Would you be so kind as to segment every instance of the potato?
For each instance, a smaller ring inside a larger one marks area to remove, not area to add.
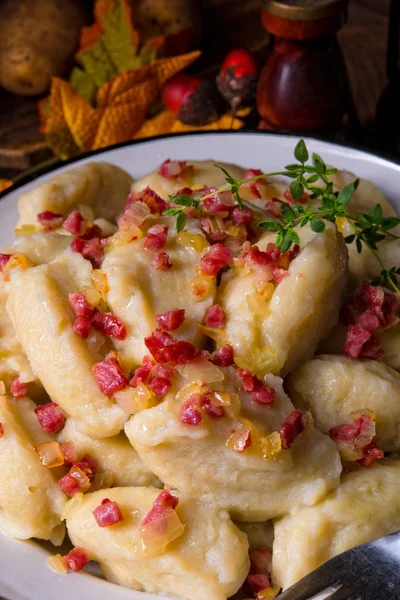
[[[90,206],[93,210],[96,217],[102,217],[108,219],[113,219],[121,212],[129,192],[132,181],[132,177],[120,168],[107,163],[90,162],[58,174],[31,190],[21,194],[18,202],[19,216],[18,227],[25,225],[37,225],[37,214],[46,211],[52,211],[58,213],[62,213],[64,218],[81,204]]]
[[[3,250],[4,253],[23,253],[33,264],[38,265],[50,262],[56,258],[70,246],[71,242],[70,236],[66,235],[60,235],[54,232],[38,232],[27,236],[23,235],[15,238],[12,243]]]
[[[0,532],[11,537],[19,539],[28,539],[32,537],[51,541],[57,545],[61,544],[65,534],[65,525],[60,521],[60,516],[66,503],[66,497],[57,485],[55,473],[43,466],[34,445],[48,440],[48,436],[42,431],[33,412],[35,406],[33,402],[27,399],[14,400],[4,396],[0,396],[0,420],[3,430],[3,435],[0,439]]]
[[[118,584],[152,593],[161,593],[196,600],[225,600],[236,592],[247,575],[249,569],[248,544],[246,536],[232,522],[226,512],[212,506],[201,505],[186,496],[179,494],[179,503],[176,512],[185,529],[182,535],[168,544],[163,552],[144,552],[140,534],[140,526],[143,519],[150,510],[160,491],[154,488],[135,487],[125,488],[120,487],[86,494],[80,498],[74,498],[67,506],[65,512],[69,536],[74,546],[83,546],[91,558],[99,562],[107,579]],[[111,527],[98,527],[92,512],[106,498],[118,503],[125,520]]]
[[[345,475],[342,484],[323,501],[315,507],[302,508],[275,522],[275,535],[273,547],[273,580],[285,589],[333,557],[351,548],[394,532],[400,529],[400,460],[384,459],[369,469],[362,467],[357,471]]]
[[[314,234],[308,226],[298,230],[301,240],[301,251],[298,257],[290,264],[287,277],[277,285],[270,300],[261,305],[262,300],[255,289],[255,273],[251,272],[247,274],[236,273],[232,270],[224,275],[217,294],[217,301],[225,312],[227,320],[225,330],[226,342],[232,344],[235,350],[235,360],[239,365],[254,371],[260,376],[269,372],[286,374],[313,355],[319,340],[324,338],[337,320],[339,308],[341,304],[346,277],[347,251],[342,237],[333,225],[327,227],[323,234]],[[275,239],[273,235],[267,234],[259,240],[258,245],[262,250]],[[256,303],[255,308],[251,301]]]
[[[42,94],[48,90],[52,75],[66,75],[72,63],[79,39],[81,27],[85,24],[86,18],[84,6],[81,0],[27,0],[3,0],[0,4],[0,20],[2,27],[2,34],[0,38],[0,84],[7,90],[16,94],[28,96]]]
[[[339,484],[341,468],[339,456],[333,440],[310,427],[300,436],[289,450],[283,450],[271,458],[264,458],[260,449],[254,444],[241,454],[226,445],[232,431],[240,427],[242,416],[254,426],[260,437],[280,429],[286,417],[293,409],[293,405],[283,390],[281,378],[270,375],[266,377],[267,384],[275,388],[276,394],[274,402],[271,406],[259,405],[250,400],[250,395],[239,390],[241,385],[235,369],[226,367],[223,381],[209,384],[210,389],[217,391],[226,391],[231,394],[232,407],[220,418],[207,420],[197,427],[182,424],[180,420],[180,406],[188,395],[199,390],[190,378],[176,381],[163,402],[154,408],[143,410],[132,417],[125,427],[126,434],[145,464],[165,483],[170,484],[198,501],[227,510],[236,520],[263,521],[288,512],[296,505],[313,505]],[[235,394],[239,393],[241,407],[238,398]]]
[[[294,405],[312,412],[322,430],[326,433],[333,427],[344,423],[351,412],[369,408],[376,413],[376,438],[381,448],[387,452],[400,452],[400,375],[385,365],[373,360],[359,360],[333,355],[322,355],[306,363],[290,375],[287,381],[287,388]]]

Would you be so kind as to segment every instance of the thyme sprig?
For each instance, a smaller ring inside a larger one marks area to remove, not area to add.
[[[184,211],[189,207],[195,207],[201,215],[201,202],[213,196],[226,191],[231,191],[240,209],[244,209],[243,201],[240,195],[240,189],[243,184],[278,175],[287,177],[292,180],[289,187],[294,204],[282,202],[280,207],[281,215],[280,219],[264,220],[258,223],[259,227],[267,231],[277,233],[275,245],[284,252],[290,249],[293,243],[300,243],[300,238],[295,228],[309,225],[314,232],[319,233],[326,229],[326,221],[333,222],[343,219],[350,223],[353,233],[344,238],[347,244],[355,243],[360,254],[365,246],[375,257],[381,268],[380,275],[373,281],[374,285],[382,284],[393,289],[400,295],[400,290],[397,283],[397,275],[400,275],[400,267],[386,269],[379,255],[378,245],[382,240],[400,239],[390,231],[400,224],[400,217],[383,217],[382,205],[378,204],[364,213],[356,212],[354,216],[349,213],[347,208],[355,193],[359,184],[358,178],[339,191],[335,191],[328,177],[338,171],[334,168],[328,167],[318,154],[313,153],[309,164],[310,156],[305,142],[301,139],[297,144],[294,151],[295,163],[286,165],[283,171],[262,174],[246,179],[235,179],[223,166],[215,165],[224,173],[227,184],[219,189],[196,199],[184,193],[169,196],[170,202],[174,204],[165,210],[162,214],[177,216],[177,232],[182,231],[188,219]],[[317,207],[305,202],[319,200],[321,204]]]

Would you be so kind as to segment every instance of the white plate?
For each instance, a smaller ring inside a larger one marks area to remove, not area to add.
[[[78,159],[39,177],[8,192],[0,195],[0,247],[12,241],[12,231],[17,219],[17,201],[21,192],[31,189],[55,174],[82,163],[101,160],[115,164],[138,178],[149,172],[167,158],[204,160],[211,158],[215,160],[240,164],[245,167],[260,168],[270,172],[280,170],[287,164],[293,161],[293,151],[298,138],[261,133],[209,133],[172,136],[138,142],[98,152],[82,159]],[[11,600],[70,600],[75,597],[81,600],[125,600],[152,600],[155,596],[124,589],[85,573],[57,576],[47,567],[45,558],[48,554],[45,550],[32,542],[16,541],[0,536],[0,594]],[[400,212],[400,166],[388,160],[354,149],[311,139],[306,139],[309,150],[320,154],[326,162],[340,169],[346,169],[373,181]]]

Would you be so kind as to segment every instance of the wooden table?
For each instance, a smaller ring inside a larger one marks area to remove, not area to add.
[[[348,70],[352,93],[356,109],[361,124],[365,129],[374,119],[377,102],[386,84],[385,65],[389,0],[350,0],[349,19],[339,36]],[[39,132],[39,120],[35,100],[19,98],[0,92],[0,177],[10,177],[48,158],[51,154],[47,148],[43,137]],[[230,47],[239,39],[236,45],[248,45],[262,54],[266,38],[259,24],[259,8],[262,0],[230,0],[228,17],[226,0],[200,0],[203,6],[206,31],[205,39],[210,54],[218,54],[218,48],[222,53],[225,47]]]

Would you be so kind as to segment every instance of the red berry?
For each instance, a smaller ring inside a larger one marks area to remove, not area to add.
[[[223,62],[221,69],[221,71],[224,71],[231,67],[234,67],[234,73],[235,77],[241,77],[245,75],[252,75],[257,73],[257,67],[254,59],[251,53],[243,49],[234,49],[228,53]]]
[[[162,100],[166,107],[173,113],[177,114],[182,104],[191,93],[195,91],[197,87],[203,80],[203,79],[196,77],[191,77],[184,75],[177,75],[169,80],[164,86],[162,90]]]

